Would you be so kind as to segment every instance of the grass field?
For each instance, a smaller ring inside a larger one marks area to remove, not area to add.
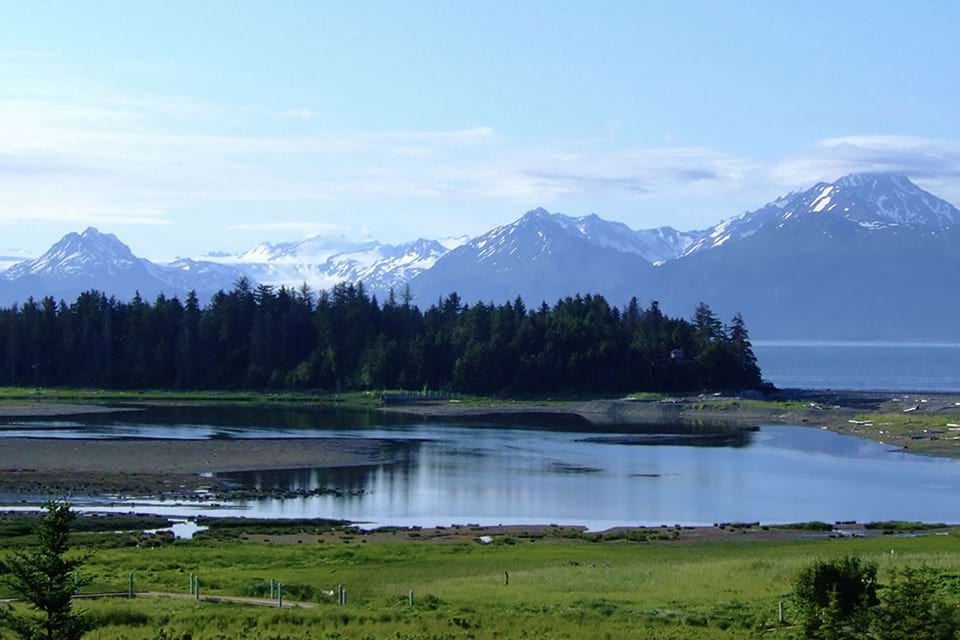
[[[222,391],[130,390],[56,388],[0,387],[0,402],[122,403],[162,402],[167,403],[205,403],[247,405],[300,404],[330,406],[339,408],[368,410],[381,407],[381,396],[386,393],[401,393],[397,390],[333,392],[321,391]],[[468,406],[508,406],[517,402],[542,406],[561,406],[566,403],[595,398],[574,396],[555,399],[521,396],[508,398],[456,395],[456,403]],[[652,397],[659,397],[659,394],[643,394]]]
[[[446,639],[463,638],[788,638],[797,635],[794,627],[777,623],[777,604],[790,589],[793,576],[812,559],[854,554],[877,561],[883,573],[896,566],[923,564],[942,571],[942,585],[951,600],[960,604],[960,535],[780,542],[766,541],[675,543],[520,541],[483,546],[476,544],[382,543],[273,544],[218,540],[179,542],[155,548],[99,548],[84,573],[92,580],[86,591],[125,591],[129,572],[135,572],[136,589],[187,593],[191,572],[200,575],[204,594],[266,597],[271,577],[284,583],[288,599],[319,602],[317,609],[300,611],[255,608],[251,606],[148,599],[116,600],[83,603],[99,625],[89,638],[107,639],[350,638]],[[348,589],[349,605],[340,608],[331,593],[341,583]],[[416,603],[412,610],[406,601],[409,590],[415,591]]]
[[[293,392],[223,391],[121,390],[54,388],[0,387],[0,401],[86,402],[102,403],[117,402],[147,402],[152,401],[175,402],[201,402],[246,404],[301,403],[329,404],[353,408],[371,408],[380,405],[380,392],[351,392],[345,393]]]
[[[894,444],[901,446],[915,453],[954,457],[960,457],[960,412],[940,413],[936,415],[906,414],[899,412],[859,414],[855,419],[859,424],[849,423],[841,426],[840,430],[857,436]]]

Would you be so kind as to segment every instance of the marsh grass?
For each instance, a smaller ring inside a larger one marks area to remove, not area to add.
[[[288,638],[606,638],[753,638],[763,629],[776,629],[776,607],[800,569],[814,558],[834,558],[853,553],[880,564],[882,574],[894,567],[924,565],[938,570],[952,602],[960,602],[960,593],[950,586],[960,583],[960,535],[783,542],[756,541],[714,542],[554,541],[518,539],[511,545],[405,543],[283,545],[243,542],[181,542],[154,549],[99,549],[84,572],[94,581],[88,590],[124,590],[128,572],[134,572],[138,591],[186,592],[190,573],[202,576],[204,594],[264,595],[271,577],[287,585],[290,597],[318,603],[318,609],[303,611],[260,609],[246,606],[145,599],[91,602],[88,606],[100,626],[89,638],[108,640],[154,639],[162,628],[167,639]],[[349,590],[349,606],[340,609],[331,594],[339,583]],[[410,589],[417,595],[414,609],[406,605]],[[773,637],[789,637],[789,630],[777,630]],[[510,585],[504,584],[504,571],[510,572]]]

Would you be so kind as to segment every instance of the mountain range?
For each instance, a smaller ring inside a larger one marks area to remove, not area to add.
[[[467,241],[466,237],[433,240],[421,239],[398,245],[384,244],[373,240],[357,241],[342,237],[319,236],[300,241],[276,244],[262,243],[239,255],[209,254],[203,259],[234,267],[256,282],[277,286],[297,287],[306,283],[314,289],[327,289],[340,282],[363,282],[370,292],[383,296],[391,289],[399,290],[416,276],[432,267],[446,253]]]
[[[96,289],[123,299],[131,297],[137,292],[148,299],[160,294],[184,296],[193,289],[204,301],[221,289],[229,289],[243,273],[232,267],[205,261],[181,259],[168,264],[157,264],[134,255],[130,249],[113,234],[104,234],[91,226],[81,233],[69,233],[38,258],[21,261],[0,272],[0,303],[7,304],[49,296],[59,299],[71,300],[85,290]]]
[[[639,230],[595,216],[573,217],[536,208],[515,221],[471,239],[421,240],[395,245],[322,236],[291,243],[261,244],[237,255],[211,254],[159,265],[134,256],[116,237],[89,229],[82,234],[69,234],[38,259],[20,262],[0,273],[0,304],[48,294],[68,298],[92,286],[125,297],[138,288],[145,297],[163,291],[171,295],[194,289],[206,297],[244,276],[262,284],[327,288],[341,281],[360,282],[379,296],[408,285],[418,305],[427,306],[455,290],[466,301],[501,301],[521,296],[531,305],[578,293],[600,293],[618,305],[635,296],[644,304],[657,299],[668,313],[688,315],[698,302],[707,301],[725,318],[742,311],[756,337],[771,339],[806,339],[931,341],[960,339],[960,300],[955,292],[960,269],[960,210],[899,175],[855,174],[782,196],[752,212],[723,221],[708,229],[686,232],[667,227]]]
[[[429,302],[455,289],[465,300],[505,300],[520,295],[530,302],[578,292],[596,292],[619,304],[636,295],[642,303],[657,299],[670,314],[688,314],[699,301],[706,301],[726,319],[741,311],[756,336],[769,339],[803,339],[932,341],[960,339],[960,298],[955,293],[960,272],[960,210],[901,176],[882,174],[855,174],[781,197],[760,208],[698,232],[665,236],[672,239],[673,256],[657,259],[626,241],[616,245],[606,233],[584,234],[582,220],[534,209],[517,221],[476,238],[438,261],[434,267],[413,279],[410,285],[418,300]],[[618,227],[627,240],[641,233]],[[612,232],[610,223],[600,228]]]

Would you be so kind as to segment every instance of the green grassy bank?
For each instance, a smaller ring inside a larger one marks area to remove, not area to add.
[[[83,603],[99,625],[89,637],[99,639],[357,638],[447,639],[462,638],[717,638],[796,637],[788,599],[788,625],[777,624],[777,606],[799,570],[813,559],[855,554],[879,563],[882,574],[902,565],[925,565],[941,571],[941,586],[953,603],[960,603],[960,536],[953,534],[904,538],[846,539],[813,541],[597,542],[528,539],[496,544],[364,543],[361,536],[346,542],[281,545],[216,539],[172,543],[153,548],[98,548],[84,573],[93,581],[86,591],[125,591],[129,572],[134,572],[137,590],[187,592],[191,572],[200,575],[205,594],[266,597],[270,578],[284,582],[289,599],[317,602],[317,609],[300,611],[255,608],[250,606],[141,598]],[[349,605],[339,608],[330,593],[340,583],[348,589]],[[408,591],[415,591],[415,607],[407,606]]]

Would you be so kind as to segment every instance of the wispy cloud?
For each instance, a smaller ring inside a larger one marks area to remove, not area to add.
[[[640,195],[677,189],[687,189],[700,186],[729,187],[740,182],[753,166],[749,160],[703,148],[676,147],[672,148],[644,148],[615,153],[596,153],[554,154],[537,160],[526,173],[547,188],[562,193],[619,191]]]
[[[806,182],[823,179],[831,179],[843,174],[868,171],[906,174],[916,178],[951,178],[960,177],[960,140],[938,139],[920,137],[875,135],[871,136],[852,136],[831,138],[820,141],[811,148],[779,164],[772,173],[776,179],[788,182]]]
[[[166,224],[180,216],[211,215],[224,227],[239,231],[286,231],[311,234],[343,231],[328,220],[298,222],[296,211],[339,211],[339,220],[350,214],[351,203],[360,201],[388,212],[396,202],[406,202],[408,212],[424,202],[435,210],[469,203],[473,212],[487,203],[511,208],[533,203],[564,208],[570,200],[634,202],[653,197],[665,202],[673,196],[719,202],[732,193],[760,200],[784,189],[859,171],[902,172],[953,198],[960,196],[960,141],[901,136],[853,136],[825,139],[787,158],[765,162],[723,150],[694,146],[626,146],[614,130],[610,139],[575,138],[534,143],[514,139],[484,124],[454,129],[317,130],[323,115],[311,106],[295,106],[282,111],[210,104],[189,96],[165,96],[95,90],[75,81],[39,82],[24,71],[40,65],[56,69],[58,61],[38,52],[0,52],[0,72],[10,71],[13,82],[0,100],[0,221],[107,221],[117,224]],[[279,211],[280,221],[256,219],[268,211]]]
[[[875,135],[857,135],[824,139],[776,165],[771,174],[773,180],[780,184],[792,186],[808,184],[821,180],[830,181],[847,174],[861,172],[895,173],[908,176],[937,194],[957,201],[960,197],[960,140],[909,136]]]
[[[569,194],[611,191],[640,194],[659,189],[733,180],[743,171],[744,161],[705,149],[640,149],[608,155],[584,148],[581,143],[556,143],[547,148],[531,148],[508,139],[486,126],[447,130],[325,131],[291,134],[196,133],[190,130],[197,120],[216,119],[217,110],[187,99],[125,96],[91,103],[14,99],[0,100],[0,186],[18,194],[17,216],[68,206],[79,198],[87,210],[147,207],[171,211],[214,203],[317,203],[356,196],[389,199],[498,199],[548,202]],[[10,217],[10,208],[0,205],[0,217]]]

